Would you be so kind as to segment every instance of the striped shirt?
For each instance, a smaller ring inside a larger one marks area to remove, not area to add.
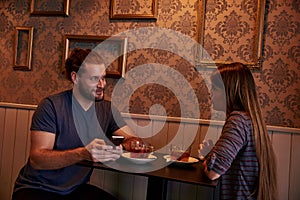
[[[212,170],[221,175],[220,182],[221,180],[221,185],[220,198],[233,200],[236,199],[256,199],[255,191],[256,191],[258,184],[259,167],[254,145],[252,126],[250,118],[245,112],[237,111],[233,111],[228,117],[223,128],[221,136],[210,153],[207,160],[208,170]]]

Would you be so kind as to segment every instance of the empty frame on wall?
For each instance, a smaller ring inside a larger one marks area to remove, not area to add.
[[[15,34],[14,53],[14,64],[13,68],[16,70],[31,70],[32,47],[33,43],[33,27],[16,27],[15,30]]]
[[[50,16],[68,16],[69,14],[69,0],[31,0],[30,13],[31,15]]]
[[[250,68],[254,68],[258,69],[261,68],[262,62],[263,35],[264,29],[265,0],[245,1],[243,4],[237,1],[232,0],[226,1],[218,1],[218,6],[214,0],[203,0],[201,5],[199,3],[198,22],[199,25],[198,30],[198,42],[200,43],[201,47],[197,53],[196,58],[196,63],[197,67],[214,67],[218,64],[237,62],[241,62],[245,64]]]
[[[102,57],[107,67],[106,70],[106,77],[113,78],[119,78],[124,77],[125,73],[126,63],[126,59],[127,37],[116,37],[102,36],[80,35],[68,35],[68,34],[64,36],[64,46],[63,59],[62,61],[63,65],[62,69],[64,69],[64,64],[70,53],[73,49],[78,48],[85,49],[89,49],[97,51]]]
[[[122,0],[110,0],[110,19],[156,19],[157,15],[157,0],[149,0],[141,2],[140,1]]]

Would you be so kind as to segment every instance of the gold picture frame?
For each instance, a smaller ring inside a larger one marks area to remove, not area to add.
[[[249,41],[253,41],[253,58],[251,61],[247,62],[242,62],[247,66],[252,69],[260,69],[262,65],[263,37],[264,30],[264,26],[265,4],[266,6],[265,0],[257,0],[256,4],[257,6],[257,11],[255,14],[256,16],[255,33],[252,37],[247,40]],[[198,41],[200,45],[200,47],[198,51],[195,60],[196,58],[196,67],[201,68],[201,67],[210,68],[215,68],[216,65],[220,64],[233,63],[230,61],[216,60],[212,61],[208,61],[203,59],[204,57],[208,55],[208,53],[203,50],[205,45],[204,43],[205,39],[205,32],[206,14],[206,10],[207,2],[210,0],[203,0],[201,5],[200,3],[199,5],[198,16],[199,16],[198,21]]]
[[[101,55],[103,56],[105,61],[108,66],[106,70],[106,77],[111,78],[124,78],[125,74],[126,66],[127,37],[117,37],[103,36],[85,35],[81,35],[65,34],[64,37],[64,49],[62,63],[62,69],[64,69],[65,60],[67,59],[70,53],[74,48],[90,49],[95,49],[101,51]],[[103,42],[106,42],[102,44],[104,46],[98,45]]]
[[[144,2],[139,4],[139,1],[135,1],[135,5],[132,1],[128,0],[110,0],[110,19],[152,19],[156,20],[157,18],[157,0],[148,1],[144,1]]]
[[[68,16],[69,14],[69,0],[31,0],[30,10],[30,14],[32,15],[45,16]]]
[[[32,51],[33,41],[33,34],[34,28],[32,27],[16,27],[15,29],[15,33],[14,52],[14,64],[13,68],[16,70],[22,70],[27,71],[31,70]]]

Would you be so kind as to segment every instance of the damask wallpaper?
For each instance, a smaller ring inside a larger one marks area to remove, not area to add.
[[[197,42],[201,24],[198,23],[201,0],[158,0],[157,20],[139,20],[135,19],[109,20],[109,0],[70,0],[69,16],[42,16],[30,15],[30,0],[0,0],[0,67],[1,71],[0,80],[0,102],[8,102],[26,104],[36,104],[43,98],[51,94],[70,88],[71,84],[65,79],[62,73],[63,36],[67,34],[109,36],[144,27],[157,27],[177,31]],[[121,111],[126,112],[145,114],[151,113],[160,115],[177,116],[208,119],[218,114],[211,110],[208,86],[206,86],[205,77],[197,72],[192,64],[172,52],[160,50],[141,49],[127,53],[126,72],[130,72],[135,79],[129,83],[124,79],[107,79],[106,98],[111,99],[117,84],[123,84],[122,93],[115,98]],[[253,71],[264,116],[268,125],[300,128],[300,30],[300,4],[298,0],[267,0],[264,27],[263,63],[262,68]],[[257,20],[252,14],[255,10],[252,0],[243,0],[238,5],[236,1],[220,0],[208,0],[206,12],[206,30],[204,38],[204,45],[213,59],[220,59],[230,61],[247,60],[250,55],[244,50],[238,49],[244,44],[252,41],[245,41],[242,36],[249,34],[254,30],[253,21]],[[13,70],[15,26],[34,26],[34,32],[32,58],[32,71]],[[168,81],[163,74],[153,63],[159,63],[174,70],[165,70],[173,79]],[[151,42],[162,45],[170,40],[166,34]],[[187,89],[176,75],[178,71],[192,88],[192,92]],[[146,63],[150,65],[141,74],[133,70]],[[176,92],[177,91],[189,101],[188,106],[183,105]],[[150,32],[141,34],[143,41],[148,42]],[[193,105],[192,97],[193,92],[195,93],[198,103]],[[241,16],[249,16],[247,21],[241,21]],[[194,114],[196,109],[200,109],[200,115]],[[175,88],[174,90],[164,86],[168,84]],[[142,6],[144,0],[138,0]],[[129,101],[123,101],[129,96]],[[154,75],[156,80],[150,78]],[[227,28],[223,27],[227,22]],[[197,104],[200,108],[194,108]],[[139,87],[135,88],[136,83]]]

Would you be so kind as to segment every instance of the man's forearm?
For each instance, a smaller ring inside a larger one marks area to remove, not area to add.
[[[83,147],[82,147],[74,149],[61,151],[57,150],[40,149],[30,153],[30,163],[33,168],[43,170],[49,170],[58,169],[69,166],[83,160],[88,160],[90,159],[90,155],[88,151]]]

